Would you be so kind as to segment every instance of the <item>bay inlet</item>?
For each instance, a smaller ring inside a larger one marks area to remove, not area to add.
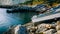
[[[30,21],[31,21],[31,17],[37,13],[35,12],[29,12],[19,13],[21,12],[17,13],[7,13],[6,10],[8,10],[4,8],[0,8],[0,34],[1,34],[9,29],[9,26],[21,24],[24,24]]]

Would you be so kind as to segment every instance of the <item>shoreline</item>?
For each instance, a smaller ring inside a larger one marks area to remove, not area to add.
[[[14,6],[4,5],[0,5],[0,8],[8,8],[9,9],[18,7],[19,6]]]

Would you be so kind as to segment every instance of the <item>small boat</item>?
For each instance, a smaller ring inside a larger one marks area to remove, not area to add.
[[[37,15],[36,15],[31,18],[32,22],[39,22],[48,20],[60,18],[60,11],[59,10],[60,8],[59,8],[54,11],[52,10],[51,12],[49,9],[49,12]]]

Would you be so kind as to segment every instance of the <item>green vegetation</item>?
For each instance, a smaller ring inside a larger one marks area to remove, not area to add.
[[[51,6],[55,3],[58,4],[60,3],[60,0],[29,0],[31,1],[27,1],[23,3],[20,4],[22,4],[29,5],[27,4],[31,5],[40,4],[47,4]]]

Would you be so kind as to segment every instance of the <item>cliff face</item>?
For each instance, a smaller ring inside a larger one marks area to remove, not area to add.
[[[20,3],[20,0],[0,0],[0,5],[15,5]]]
[[[9,0],[0,0],[0,5],[11,5],[11,2],[13,1]]]
[[[50,0],[29,0],[31,1],[27,1],[24,3],[23,4],[29,5],[33,5],[42,4],[46,4],[50,6],[58,6],[56,5],[60,4],[60,0],[52,0],[54,1]]]

